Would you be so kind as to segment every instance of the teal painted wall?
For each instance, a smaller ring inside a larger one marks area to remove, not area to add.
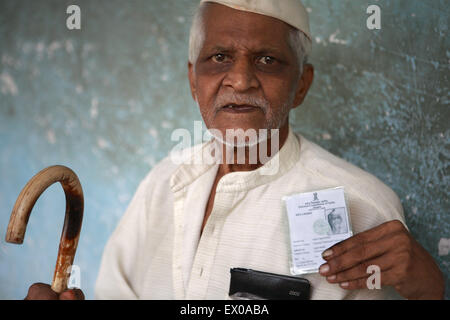
[[[32,282],[51,282],[66,202],[61,187],[55,184],[38,201],[31,216],[24,244],[20,246],[5,243],[4,236],[12,207],[23,186],[38,171],[52,164],[64,164],[75,170],[83,184],[86,205],[83,228],[75,263],[81,268],[81,286],[88,298],[93,298],[93,289],[104,245],[130,200],[140,180],[176,143],[169,139],[174,128],[186,128],[193,131],[193,121],[202,119],[190,96],[187,78],[188,31],[195,0],[134,1],[31,1],[1,0],[0,6],[0,299],[22,299]],[[314,42],[312,61],[316,69],[316,80],[304,104],[292,113],[291,122],[294,128],[323,147],[374,174],[396,191],[403,203],[408,224],[414,237],[431,253],[448,277],[450,258],[442,244],[450,238],[449,187],[450,132],[449,127],[449,79],[448,1],[390,0],[369,1],[333,0],[304,0],[309,9]],[[366,28],[366,7],[375,3],[382,8],[382,30],[372,32]],[[82,29],[71,31],[66,28],[66,9],[69,4],[79,4],[82,15]]]

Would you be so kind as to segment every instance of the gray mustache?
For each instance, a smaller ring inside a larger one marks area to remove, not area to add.
[[[216,112],[222,107],[229,104],[246,105],[250,105],[260,107],[265,114],[270,105],[266,99],[259,97],[255,97],[247,95],[240,95],[233,93],[225,93],[218,96],[214,102],[213,109]]]

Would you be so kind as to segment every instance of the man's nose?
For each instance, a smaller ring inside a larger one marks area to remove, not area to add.
[[[233,88],[237,92],[244,92],[250,89],[259,87],[259,82],[256,76],[253,63],[246,58],[240,58],[235,61],[232,66],[228,71],[223,83],[225,86],[229,86]]]

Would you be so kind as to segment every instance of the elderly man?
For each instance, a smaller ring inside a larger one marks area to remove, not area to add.
[[[168,157],[154,167],[140,185],[126,212],[106,245],[96,287],[96,299],[227,299],[230,282],[230,267],[249,268],[282,275],[290,275],[290,251],[285,212],[281,200],[284,195],[344,186],[355,235],[323,252],[325,262],[317,273],[304,275],[312,287],[311,299],[381,299],[401,297],[409,299],[442,299],[444,292],[443,276],[432,258],[411,236],[405,227],[401,203],[395,193],[372,175],[335,156],[298,134],[294,134],[289,126],[289,111],[302,103],[313,81],[314,68],[306,62],[312,46],[307,13],[299,0],[268,0],[250,1],[236,0],[208,1],[202,0],[191,28],[189,59],[189,82],[193,98],[198,103],[205,125],[214,131],[212,140],[192,149],[194,153],[202,152],[218,142],[227,150],[232,150],[234,160],[239,149],[246,149],[244,162],[224,161],[219,164],[191,163],[176,164]],[[231,139],[223,139],[229,129],[255,130],[268,129],[278,133],[265,138],[258,134],[255,141],[245,136],[243,145],[234,143],[236,136]],[[280,148],[269,148],[269,160],[250,161],[250,150],[268,143],[277,138]],[[368,276],[366,270],[368,265],[378,265],[381,271],[381,290],[368,290],[366,283]],[[41,284],[30,287],[28,298],[42,297],[50,289]],[[58,298],[74,298],[79,291],[67,291]],[[263,174],[263,170],[277,162],[276,170],[270,174]]]

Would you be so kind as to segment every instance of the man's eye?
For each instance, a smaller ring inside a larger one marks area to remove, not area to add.
[[[212,60],[217,63],[221,63],[225,61],[226,59],[226,55],[224,54],[216,54],[212,56]]]
[[[276,59],[272,57],[268,56],[258,57],[258,62],[259,62],[265,65],[270,65],[275,63]]]

